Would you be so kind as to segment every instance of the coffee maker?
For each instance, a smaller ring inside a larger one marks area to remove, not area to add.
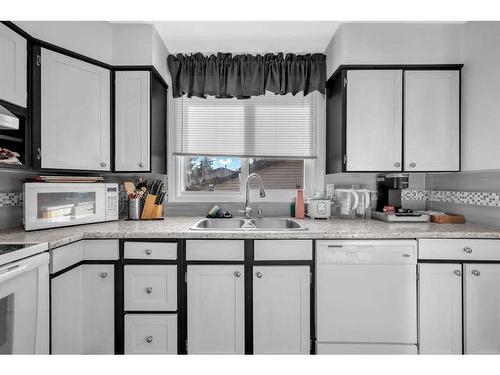
[[[388,174],[378,175],[376,179],[377,185],[377,200],[376,211],[372,212],[372,218],[388,222],[429,222],[429,215],[424,213],[415,212],[411,209],[405,208],[402,207],[402,190],[409,188],[409,175],[402,173],[394,173]]]

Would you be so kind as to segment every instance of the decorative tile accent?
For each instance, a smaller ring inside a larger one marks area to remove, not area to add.
[[[500,207],[500,193],[492,192],[475,192],[453,191],[416,190],[407,189],[402,192],[402,199],[407,200],[426,200],[438,202],[484,206],[496,207]]]
[[[430,191],[428,190],[418,190],[404,189],[402,192],[402,199],[405,200],[427,200],[430,196]]]
[[[23,203],[23,193],[0,193],[0,207],[8,207],[21,206]]]

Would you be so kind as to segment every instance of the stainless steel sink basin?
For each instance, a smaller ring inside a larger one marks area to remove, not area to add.
[[[290,231],[305,230],[309,229],[293,219],[283,218],[250,219],[211,219],[207,218],[199,221],[193,226],[190,228],[191,230],[230,231],[245,231],[250,230],[259,231]]]

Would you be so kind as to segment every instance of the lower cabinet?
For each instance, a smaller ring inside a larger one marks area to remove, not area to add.
[[[244,331],[245,327],[244,288],[244,267],[241,263],[237,265],[187,265],[187,354],[245,354],[245,342]]]
[[[310,285],[311,279],[309,266],[253,266],[253,337],[255,354],[310,354]]]
[[[125,333],[124,337],[125,343],[125,354],[177,354],[177,314],[127,314],[125,317]]]
[[[484,263],[446,264],[442,263],[432,264],[421,263],[419,267],[420,273],[419,296],[420,334],[420,354],[462,354],[462,346],[464,354],[500,354],[500,264]],[[465,340],[462,345],[462,334]],[[462,305],[464,315],[462,320]]]
[[[114,265],[84,264],[70,270],[52,279],[51,284],[51,354],[114,354],[114,269]]]

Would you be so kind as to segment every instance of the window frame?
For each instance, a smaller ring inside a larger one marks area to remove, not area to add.
[[[174,155],[175,145],[175,120],[174,111],[170,110],[168,114],[167,139],[167,157],[168,201],[178,203],[224,203],[241,202],[245,200],[245,186],[249,171],[248,158],[241,158],[241,177],[240,190],[232,192],[227,191],[202,192],[184,191],[185,161],[186,157]],[[325,152],[326,114],[326,105],[324,95],[318,106],[318,128],[316,132],[318,159],[304,159],[304,180],[302,184],[305,194],[311,196],[317,191],[323,192],[324,188],[325,166]],[[249,193],[251,201],[283,203],[290,202],[295,195],[296,189],[266,189],[266,197],[261,199],[258,190],[253,188],[253,183]],[[173,109],[174,101],[171,92],[168,93],[168,107]]]

